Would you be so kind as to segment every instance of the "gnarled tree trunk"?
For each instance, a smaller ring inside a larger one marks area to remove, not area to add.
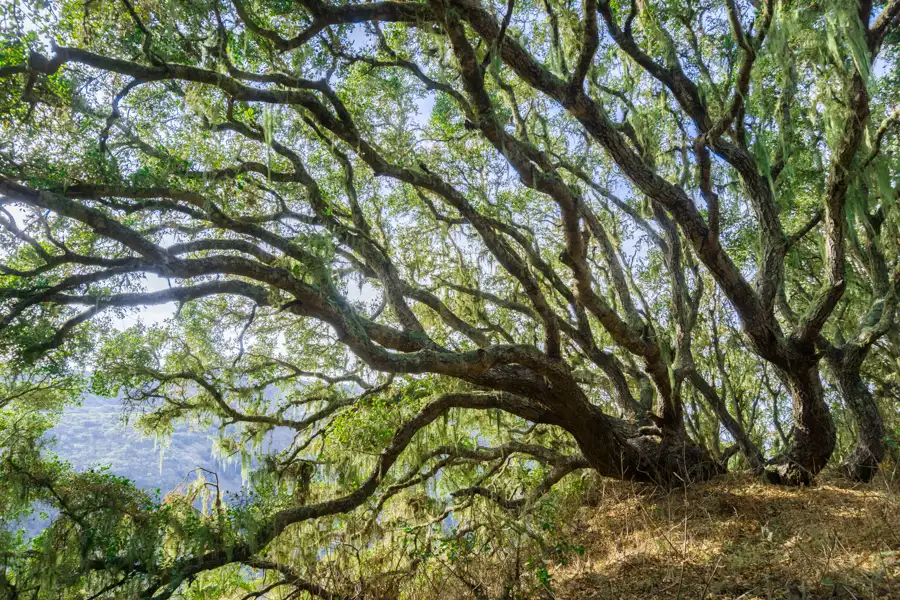
[[[684,435],[641,435],[638,429],[623,423],[614,423],[596,407],[587,404],[583,409],[569,415],[558,424],[573,435],[584,457],[599,474],[610,477],[654,484],[666,487],[675,487],[706,480],[724,472],[724,467],[703,448],[697,445]]]
[[[794,426],[794,433],[791,447],[783,454],[770,460],[765,472],[766,478],[769,482],[790,485],[806,485],[826,466],[834,450],[836,439],[835,427],[825,400],[817,361],[811,361],[794,365],[790,372],[783,371],[781,375],[791,394]]]
[[[850,347],[827,354],[826,360],[836,388],[856,419],[858,431],[856,445],[842,463],[842,470],[848,478],[863,482],[871,481],[877,472],[880,462],[884,459],[886,448],[884,443],[886,432],[882,417],[870,391],[861,378],[860,369],[866,353],[859,348]]]

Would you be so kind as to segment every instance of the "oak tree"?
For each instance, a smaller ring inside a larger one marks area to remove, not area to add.
[[[540,523],[541,505],[582,473],[672,487],[747,468],[776,484],[809,484],[831,461],[856,480],[870,481],[887,454],[898,401],[898,121],[900,1],[859,0],[507,0],[446,0],[331,3],[324,0],[104,0],[83,2],[18,2],[0,8],[0,112],[0,354],[0,475],[6,483],[0,504],[12,517],[49,504],[59,515],[38,540],[4,537],[0,587],[18,597],[99,597],[223,594],[253,583],[257,597],[279,586],[322,598],[352,597],[370,567],[369,594],[397,594],[427,570],[436,540],[500,539]],[[228,499],[209,472],[164,501],[105,471],[77,472],[53,455],[44,431],[85,390],[120,397],[135,426],[162,437],[182,422],[218,427],[217,452],[243,461],[250,492]],[[142,323],[141,308],[174,305],[170,318]],[[397,552],[396,530],[416,549],[386,568]],[[290,431],[287,447],[272,449],[265,441],[273,431]],[[478,597],[489,594],[469,575],[449,570]],[[347,577],[326,579],[319,561]]]

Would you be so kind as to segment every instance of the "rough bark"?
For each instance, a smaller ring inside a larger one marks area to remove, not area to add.
[[[808,485],[812,480],[827,464],[834,450],[836,439],[836,431],[824,395],[817,361],[811,361],[805,364],[801,363],[791,370],[782,373],[791,394],[794,420],[794,434],[791,447],[783,454],[771,460],[765,471],[765,478],[772,483],[791,485]]]
[[[832,351],[825,357],[836,388],[856,419],[857,427],[857,436],[856,445],[840,466],[842,471],[848,478],[856,481],[867,482],[873,479],[886,452],[885,439],[886,432],[882,416],[869,389],[862,379],[860,370],[865,354],[857,349]]]
[[[655,484],[667,488],[682,486],[699,481],[704,481],[724,472],[724,467],[712,458],[707,451],[686,437],[643,435],[624,426],[610,431],[610,435],[598,435],[598,420],[610,421],[597,407],[590,406],[580,415],[575,414],[563,425],[575,438],[582,453],[590,464],[599,474],[615,478]]]

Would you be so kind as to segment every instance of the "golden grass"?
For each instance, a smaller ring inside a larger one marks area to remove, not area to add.
[[[749,476],[731,475],[668,494],[621,482],[599,481],[585,505],[580,507],[568,528],[573,543],[584,546],[585,552],[552,572],[553,597],[560,599],[679,598],[753,599],[900,598],[900,496],[897,485],[883,479],[868,485],[856,486],[829,480],[811,488],[788,488],[766,485]]]

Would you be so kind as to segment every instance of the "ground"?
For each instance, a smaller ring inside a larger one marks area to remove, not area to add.
[[[552,596],[557,599],[682,598],[748,599],[809,599],[900,598],[900,473],[883,475],[873,484],[855,485],[827,477],[811,488],[789,488],[767,485],[747,475],[731,475],[668,494],[621,482],[599,481],[569,525],[572,543],[583,547],[585,553],[552,570]]]

